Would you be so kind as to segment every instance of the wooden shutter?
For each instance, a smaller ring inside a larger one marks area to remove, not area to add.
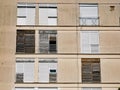
[[[47,30],[43,31],[38,32],[40,33],[39,40],[40,40],[39,43],[39,47],[40,53],[51,53],[52,51],[52,53],[57,51],[56,48],[56,31],[52,30],[47,31]]]
[[[17,36],[16,41],[17,39],[16,44],[16,52],[19,53],[20,52],[24,52],[24,31],[22,30],[18,30],[17,32]]]
[[[34,53],[35,51],[35,31],[25,31],[25,53]]]
[[[97,83],[100,82],[100,60],[98,58],[94,59],[96,58],[92,59],[86,58],[87,59],[82,59],[82,82],[87,83],[95,83],[93,82]]]
[[[49,46],[48,48],[49,44],[48,35],[45,31],[40,31],[40,35],[39,38],[40,40],[39,45],[40,49],[39,47],[40,53],[48,53]]]
[[[33,30],[18,30],[17,33],[17,37],[16,50],[17,53],[35,53],[35,31]]]

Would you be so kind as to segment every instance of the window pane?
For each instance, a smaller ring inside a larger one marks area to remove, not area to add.
[[[29,4],[25,3],[27,4],[18,4],[17,11],[17,25],[34,25],[35,23],[35,4]]]
[[[81,39],[81,52],[84,53],[98,53],[99,51],[99,32],[97,31],[81,31],[81,35],[80,33]]]
[[[98,25],[98,5],[96,4],[80,4],[80,25]]]
[[[55,17],[51,17],[49,18],[48,16],[48,25],[57,25],[57,18]]]
[[[56,88],[39,88],[39,90],[59,90]]]
[[[56,4],[39,4],[39,24],[42,25],[57,25],[57,8]]]
[[[39,63],[39,81],[42,82],[56,82],[57,78],[57,60],[56,62],[53,58],[53,60],[45,59],[44,60],[40,60]]]
[[[21,87],[23,88],[15,88],[15,90],[34,90],[34,88],[25,88]]]
[[[97,5],[93,4],[80,4],[80,17],[98,17],[98,5],[96,4]]]
[[[25,82],[33,82],[34,80],[34,59],[28,58],[20,58],[16,60],[16,82],[20,83]]]
[[[82,90],[101,90],[101,88],[97,87],[94,88],[90,87],[83,87]]]

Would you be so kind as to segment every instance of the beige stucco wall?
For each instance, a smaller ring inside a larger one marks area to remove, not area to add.
[[[41,3],[75,3],[77,1],[75,0],[69,0],[70,1],[68,2],[68,0],[27,0],[28,1],[24,0],[16,0],[19,2],[32,2]]]
[[[34,55],[25,55],[25,57],[33,57],[38,58],[38,57],[43,58],[52,58],[57,57],[58,59],[58,73],[59,73],[57,78],[58,82],[63,82],[63,84],[34,84],[24,84],[23,86],[28,87],[26,86],[33,87],[33,86],[38,87],[39,85],[42,87],[57,87],[61,87],[60,89],[63,90],[67,89],[72,90],[78,90],[78,88],[74,88],[76,87],[79,85],[77,84],[64,84],[64,82],[70,82],[74,83],[79,81],[81,84],[81,58],[102,58],[101,61],[101,74],[102,82],[120,83],[120,72],[115,71],[120,69],[120,63],[119,56],[108,55],[104,56],[96,55],[98,56],[92,55],[88,56],[86,55],[74,56],[70,55],[68,56],[63,54],[63,56],[57,55],[42,55],[36,54]],[[14,89],[15,68],[15,33],[16,27],[15,29],[16,21],[16,9],[15,0],[1,0],[0,3],[0,12],[1,10],[0,19],[0,90],[12,90],[13,87]],[[75,25],[80,22],[76,19],[80,16],[75,14],[79,12],[75,10],[78,8],[78,4],[70,4],[76,2],[76,0],[65,0],[35,0],[37,1],[31,0],[26,0],[28,1],[26,2],[45,3],[49,3],[47,2],[54,3],[62,3],[58,5],[58,25],[63,26],[68,26]],[[79,32],[76,32],[76,31],[78,27],[73,28],[75,29],[70,29],[73,27],[68,27],[67,30],[59,29],[62,27],[57,27],[58,32],[57,41],[58,49],[58,53],[77,53],[77,49],[80,50]],[[100,31],[100,52],[103,53],[120,53],[120,31],[115,31],[110,30],[112,31]],[[105,6],[101,4],[99,10],[100,20],[100,24],[103,25],[111,25],[115,26],[119,24],[118,18],[120,15],[119,10],[120,12],[120,7],[119,9],[117,5],[115,8],[115,11],[111,12],[109,10],[109,5]],[[120,1],[118,0],[77,0],[78,3],[83,3],[87,2],[94,3],[98,2],[101,3],[120,3]],[[103,90],[117,90],[118,84],[116,86],[112,86],[108,84]],[[30,27],[30,29],[35,29],[39,30],[39,27]],[[49,29],[52,27],[40,27],[40,29],[44,28],[46,30],[45,28]],[[87,88],[88,84],[84,85],[82,84],[79,87],[86,86]],[[17,0],[21,2],[25,1],[23,2],[27,1],[25,0]],[[104,87],[105,84],[99,84],[98,86],[100,85]],[[57,29],[53,26],[54,30],[56,30]],[[19,57],[24,57],[24,56],[20,55]],[[83,30],[80,26],[80,30]],[[93,83],[91,86],[95,86]],[[63,3],[67,3],[65,4],[61,4]],[[79,88],[79,90],[81,90],[81,88]],[[105,58],[110,58],[108,59]],[[108,87],[113,87],[111,88]]]
[[[102,82],[108,82],[106,83],[110,82],[115,83],[120,83],[120,71],[119,73],[120,65],[120,59],[101,59],[101,76],[102,80],[101,78]]]
[[[77,2],[82,3],[119,3],[120,1],[118,0],[77,0]]]
[[[58,31],[57,37],[57,41],[58,53],[76,53],[77,51],[77,43],[76,45],[77,41],[77,37],[76,32],[75,30],[71,31],[73,30],[69,31],[67,31],[61,30],[63,31]]]
[[[118,90],[118,88],[102,88],[102,90]]]
[[[66,59],[58,59],[58,78],[57,76],[58,80],[56,81],[61,82],[65,82],[69,83],[73,82],[74,83],[78,82],[78,69],[77,65],[78,67],[77,63],[77,59],[72,58],[74,59],[68,58]]]
[[[16,2],[15,0],[11,0],[11,2],[8,0],[4,0],[0,1],[0,90],[12,90],[14,85],[14,79],[15,77],[14,78],[15,61],[14,63],[15,59],[15,33],[16,17]]]
[[[78,78],[80,83],[82,83],[82,72],[81,74],[82,70],[81,66],[82,67],[81,59],[79,59],[77,60],[78,66],[78,76],[79,74]]]
[[[119,5],[120,4],[101,4],[97,5],[99,6],[98,10],[99,8],[98,12],[99,10],[98,14],[99,12],[99,19],[100,17],[99,21],[100,20],[99,22],[101,26],[118,26],[119,24],[119,16],[120,18],[119,13],[119,8],[120,10]],[[110,6],[114,6],[114,10],[112,12]],[[114,22],[114,23],[113,24],[113,22]]]
[[[49,0],[26,0],[28,1],[24,0],[17,0],[17,2],[34,2],[38,3],[39,2],[44,3],[48,3],[49,2],[50,3],[77,3],[75,2],[80,3],[119,3],[120,1],[118,0],[69,0],[70,1],[68,2],[68,0],[52,0],[53,1]]]
[[[67,26],[65,25],[70,26],[75,26],[77,24],[76,19],[77,19],[76,14],[77,14],[76,11],[77,7],[76,4],[58,4],[58,25]]]
[[[100,31],[100,39],[99,37],[100,41],[100,52],[103,53],[120,53],[120,31]]]
[[[58,88],[61,90],[78,90],[78,88]]]

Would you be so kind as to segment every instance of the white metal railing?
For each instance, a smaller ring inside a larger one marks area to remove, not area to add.
[[[80,25],[86,25],[95,26],[99,25],[99,17],[80,17]]]

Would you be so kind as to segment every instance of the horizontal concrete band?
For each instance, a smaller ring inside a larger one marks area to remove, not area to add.
[[[115,88],[120,86],[120,83],[107,83],[93,84],[81,84],[83,83],[79,84],[81,83],[76,84],[78,83],[70,83],[72,84],[68,83],[59,83],[49,84],[51,83],[43,84],[37,83],[33,83],[29,84],[31,83],[17,84],[16,82],[15,87],[52,87],[65,88],[75,88],[88,87],[96,87],[109,88]]]
[[[113,26],[105,26],[101,27],[103,26],[99,27],[100,26],[96,27],[84,26],[83,27],[75,26],[17,26],[16,29],[29,30],[56,30],[60,31],[58,30],[62,31],[66,31],[64,30],[70,31],[74,31],[79,30],[77,31],[82,30],[96,30],[99,31],[97,30],[102,31],[120,31],[120,26],[114,27],[116,26],[111,27]]]

